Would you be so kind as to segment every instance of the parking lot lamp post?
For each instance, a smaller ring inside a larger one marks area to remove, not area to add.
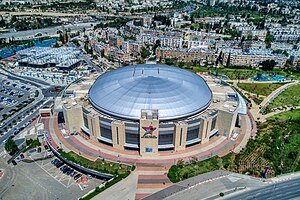
[[[102,150],[98,149],[99,153],[99,158],[101,158],[101,151]]]

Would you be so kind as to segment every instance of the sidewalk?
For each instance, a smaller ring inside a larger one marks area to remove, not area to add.
[[[135,198],[136,189],[138,180],[138,171],[136,170],[132,172],[131,173],[127,178],[126,178],[114,185],[105,190],[93,198],[91,199],[94,200],[134,200]]]

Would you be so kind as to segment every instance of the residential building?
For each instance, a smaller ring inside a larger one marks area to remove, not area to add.
[[[211,64],[215,62],[215,54],[213,50],[212,50],[197,48],[187,49],[189,48],[174,48],[160,47],[156,49],[156,56],[157,60],[160,60],[168,58],[172,58],[178,60],[176,61],[189,62],[198,61],[201,63],[207,63]]]

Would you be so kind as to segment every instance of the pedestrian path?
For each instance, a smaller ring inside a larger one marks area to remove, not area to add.
[[[172,185],[172,183],[167,176],[168,171],[170,167],[160,167],[156,166],[150,167],[152,166],[146,167],[139,167],[138,165],[137,169],[138,173],[138,177],[136,191],[135,199],[138,200],[157,192],[163,189]]]

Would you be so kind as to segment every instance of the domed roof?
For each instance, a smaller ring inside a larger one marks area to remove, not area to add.
[[[92,86],[89,92],[89,100],[94,107],[101,112],[121,118],[136,120],[140,120],[141,109],[158,109],[158,115],[160,120],[169,120],[183,118],[199,113],[208,107],[211,101],[212,93],[205,81],[201,77],[194,73],[175,67],[165,65],[147,64],[133,65],[124,67],[105,73],[98,78]]]

